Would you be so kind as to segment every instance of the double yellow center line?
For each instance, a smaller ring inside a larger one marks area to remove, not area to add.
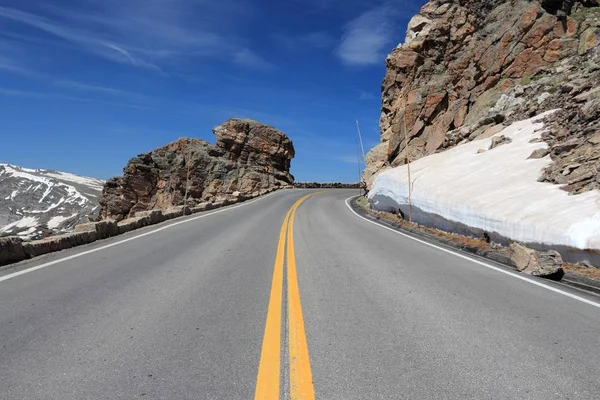
[[[302,312],[295,259],[293,231],[295,213],[300,204],[315,193],[302,197],[294,204],[287,213],[281,228],[276,256],[265,330],[259,367],[255,395],[255,399],[266,400],[276,400],[280,398],[281,362],[281,337],[284,261],[286,250],[286,236],[287,238],[287,268],[288,326],[290,399],[295,400],[315,399],[306,336]]]

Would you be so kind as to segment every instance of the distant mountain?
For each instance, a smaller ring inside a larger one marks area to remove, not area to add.
[[[25,239],[34,239],[53,234],[67,232],[88,216],[97,216],[99,211],[99,198],[105,181],[52,170],[38,169],[31,169],[5,164],[0,164],[0,236],[18,235]]]

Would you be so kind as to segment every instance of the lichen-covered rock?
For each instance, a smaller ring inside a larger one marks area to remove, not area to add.
[[[363,179],[370,185],[377,174],[382,171],[480,137],[491,127],[529,118],[552,109],[562,109],[561,120],[553,120],[543,138],[551,147],[573,139],[577,140],[576,146],[560,154],[553,152],[554,164],[548,168],[543,180],[557,183],[556,172],[575,155],[586,170],[600,167],[600,162],[586,139],[600,129],[598,90],[600,83],[600,8],[597,0],[568,1],[544,0],[485,1],[481,0],[430,0],[409,23],[405,41],[390,53],[386,60],[386,74],[382,84],[381,143],[368,154]],[[564,188],[574,194],[600,187],[595,175]]]
[[[199,139],[181,139],[131,159],[125,168],[123,176],[110,179],[105,185],[100,202],[102,218],[112,218],[118,221],[133,216],[136,212],[157,209],[166,210],[183,204],[187,192],[187,203],[191,208],[200,203],[211,202],[218,198],[226,199],[233,198],[233,193],[240,192],[239,198],[264,189],[293,185],[293,177],[289,171],[291,161],[295,154],[292,141],[282,132],[272,127],[252,120],[232,119],[213,129],[216,139],[216,146]]]

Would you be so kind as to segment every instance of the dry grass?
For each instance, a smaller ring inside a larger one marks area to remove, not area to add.
[[[587,268],[576,265],[565,263],[562,268],[567,272],[580,276],[592,279],[600,280],[600,268]]]
[[[421,232],[443,239],[451,241],[460,245],[483,250],[490,250],[492,249],[491,245],[482,238],[475,238],[466,236],[443,231],[438,229],[422,226],[418,224],[409,222],[405,220],[400,216],[394,213],[370,210],[371,209],[366,197],[362,196],[358,199],[357,203],[372,214],[383,220],[399,224],[403,227],[410,230],[418,230]]]

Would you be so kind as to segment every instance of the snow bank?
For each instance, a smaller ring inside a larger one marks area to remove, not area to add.
[[[574,196],[570,195],[555,184],[537,182],[543,168],[551,163],[549,156],[542,159],[527,159],[534,150],[548,147],[544,142],[530,143],[532,139],[539,138],[543,130],[542,116],[514,123],[494,136],[503,135],[512,139],[511,143],[504,144],[490,150],[491,138],[469,142],[440,153],[428,156],[411,163],[412,203],[422,217],[432,221],[436,219],[496,234],[511,240],[551,247],[563,247],[582,250],[600,250],[600,192],[593,191]],[[402,166],[385,171],[378,175],[369,194],[369,200],[375,209],[388,211],[401,209],[406,214],[408,201],[407,166]],[[478,154],[479,149],[487,150]]]

